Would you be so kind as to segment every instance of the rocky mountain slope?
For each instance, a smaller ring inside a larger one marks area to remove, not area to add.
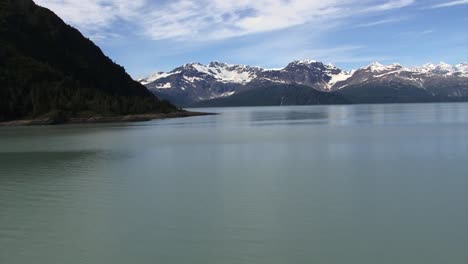
[[[160,72],[140,81],[157,95],[182,106],[206,105],[211,101],[220,106],[221,102],[229,102],[232,106],[232,100],[224,99],[241,94],[264,87],[294,87],[305,86],[316,91],[343,95],[347,101],[352,103],[395,102],[459,101],[468,100],[468,64],[464,63],[452,66],[444,63],[438,65],[428,64],[421,67],[406,68],[399,64],[383,65],[379,63],[374,63],[366,67],[348,72],[331,65],[309,60],[292,62],[282,69],[263,69],[259,67],[254,67],[213,62],[208,65],[204,65],[197,63],[186,64],[167,73]],[[258,98],[259,104],[265,101]],[[256,104],[250,100],[250,104]],[[257,96],[261,95],[256,91]],[[275,102],[279,102],[277,97]]]

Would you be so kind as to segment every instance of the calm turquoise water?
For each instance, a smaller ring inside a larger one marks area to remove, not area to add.
[[[244,263],[287,264],[291,263],[422,264],[468,264],[468,104],[419,104],[415,105],[377,105],[209,109],[221,115],[128,124],[12,128],[0,128],[0,263],[10,264],[23,263],[144,263],[195,263],[205,264]]]

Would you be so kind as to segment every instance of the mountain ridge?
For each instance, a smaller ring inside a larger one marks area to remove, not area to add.
[[[386,65],[375,62],[367,66],[351,71],[346,71],[332,65],[312,60],[296,60],[281,69],[264,69],[260,67],[213,62],[207,65],[196,63],[188,63],[169,72],[156,74],[139,81],[147,86],[152,92],[161,97],[170,100],[179,105],[195,105],[200,102],[233,96],[238,93],[253,89],[258,86],[273,85],[277,84],[306,86],[321,92],[336,92],[345,88],[358,86],[367,87],[380,87],[394,85],[400,87],[417,88],[431,96],[433,101],[449,101],[453,98],[458,100],[468,96],[468,63],[463,63],[451,65],[445,63],[435,64],[427,64],[417,67],[405,67],[397,63]]]

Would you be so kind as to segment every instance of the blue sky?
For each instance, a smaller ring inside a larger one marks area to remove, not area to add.
[[[126,68],[133,77],[138,78],[155,71],[167,71],[189,62],[207,63],[213,61],[261,66],[268,68],[279,68],[296,59],[312,59],[330,63],[348,70],[364,66],[374,61],[385,63],[399,62],[408,66],[419,65],[430,62],[437,63],[441,61],[453,64],[468,61],[468,0],[255,0],[79,0],[35,0],[36,3],[49,8],[59,15],[68,23],[76,27],[99,45],[108,56]]]

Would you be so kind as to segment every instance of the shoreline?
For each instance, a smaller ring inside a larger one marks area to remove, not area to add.
[[[89,124],[112,123],[137,122],[145,122],[153,120],[176,118],[183,118],[199,116],[216,115],[215,113],[192,112],[188,111],[182,112],[177,112],[165,114],[163,113],[151,114],[141,114],[133,115],[115,116],[107,117],[103,116],[85,117],[75,117],[59,122],[50,118],[42,118],[32,119],[16,120],[4,122],[0,122],[0,127],[23,126],[35,126],[56,125],[79,124]]]

